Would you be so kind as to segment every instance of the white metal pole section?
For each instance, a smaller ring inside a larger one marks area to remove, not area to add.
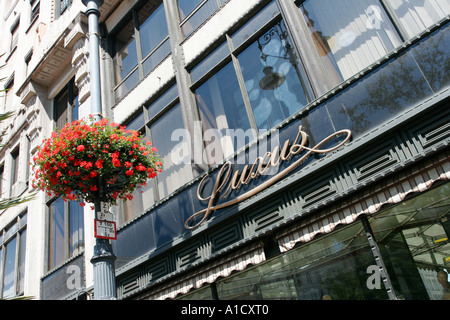
[[[86,14],[88,18],[89,30],[89,49],[90,71],[90,85],[91,93],[90,97],[91,105],[91,112],[94,117],[100,118],[102,113],[101,96],[100,64],[99,43],[99,37],[100,39],[98,24],[98,19],[100,15],[99,7],[103,4],[103,0],[82,0],[83,4],[87,7]]]
[[[83,4],[87,7],[86,14],[88,18],[89,28],[89,43],[90,75],[90,85],[91,93],[90,97],[91,109],[91,114],[99,121],[102,113],[101,96],[100,65],[99,42],[98,19],[100,15],[99,7],[103,4],[103,0],[82,0]],[[94,247],[94,254],[91,260],[93,265],[94,287],[94,300],[116,300],[116,292],[115,271],[114,262],[116,258],[113,252],[111,244],[109,240],[96,238],[96,243]],[[94,204],[96,214],[101,211],[100,204],[100,199],[96,199]]]

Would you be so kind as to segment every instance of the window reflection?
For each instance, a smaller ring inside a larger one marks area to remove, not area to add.
[[[155,10],[153,4],[148,3],[147,5],[142,8],[139,12],[139,19],[142,23],[139,28],[141,42],[142,44],[142,56],[144,57],[152,51],[160,42],[166,38],[168,31],[165,13],[162,5]]]
[[[264,264],[227,278],[217,283],[217,288],[219,299],[287,299],[312,300],[331,299],[335,300],[386,299],[388,294],[383,290],[371,290],[366,286],[367,276],[366,270],[368,266],[375,264],[374,258],[370,248],[361,223],[356,223],[334,233],[300,247],[279,257],[273,259]]]
[[[331,5],[332,0],[310,0],[300,4],[301,14],[305,22],[305,27],[310,35],[312,44],[316,49],[317,61],[321,63],[332,86],[336,85],[354,75],[376,61],[401,44],[400,39],[378,0],[344,0],[339,2],[339,6],[333,5],[333,10],[325,9]]]
[[[199,0],[179,0],[178,2],[180,17],[181,20],[184,20],[181,25],[184,36],[187,37],[193,32],[219,8],[218,0],[209,0],[205,1]],[[193,13],[192,13],[197,7],[198,9]],[[186,19],[190,15],[190,17]]]
[[[64,250],[64,243],[65,245],[64,236],[65,233],[64,230],[65,225],[64,220],[64,201],[60,198],[52,203],[50,207],[49,228],[49,245],[48,260],[49,270],[55,267],[64,261],[65,257]]]
[[[190,145],[187,144],[186,136],[181,135],[181,141],[176,140],[179,137],[171,136],[177,132],[181,134],[186,134],[183,121],[180,105],[178,104],[167,113],[151,125],[151,131],[153,143],[158,148],[158,153],[163,161],[163,171],[157,175],[157,181],[159,196],[161,199],[168,195],[192,179],[193,175],[191,165],[191,160],[188,154],[183,154],[190,150]]]
[[[78,202],[66,202],[61,198],[57,198],[49,207],[49,226],[48,249],[48,270],[55,268],[66,260],[84,250],[84,211]]]
[[[11,297],[15,295],[15,275],[14,277],[15,272],[16,252],[16,238],[13,238],[5,247],[5,258],[3,278],[3,291],[2,295],[4,298]]]
[[[237,129],[240,134],[253,136],[251,132],[246,130],[251,130],[250,124],[238,82],[232,63],[229,63],[195,91],[203,128],[204,132],[204,137],[208,159],[206,159],[211,164],[218,162],[225,158],[250,141],[243,142],[237,139]]]
[[[450,0],[411,0],[407,1],[397,0],[387,0],[387,3],[391,6],[406,32],[408,37],[412,37],[427,29],[435,23],[444,18],[450,14]]]
[[[258,129],[269,129],[282,121],[306,105],[308,101],[305,94],[306,90],[301,80],[302,78],[299,64],[291,45],[284,25],[281,21],[273,27],[238,56],[248,94]]]
[[[382,251],[383,257],[396,293],[399,299],[429,300],[450,299],[449,266],[450,258],[450,226],[448,221],[450,204],[450,183],[443,185],[402,203],[370,219],[371,226],[374,231],[376,239]]]

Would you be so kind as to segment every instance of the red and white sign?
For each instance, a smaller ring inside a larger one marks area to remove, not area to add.
[[[102,220],[95,219],[95,238],[117,240],[116,224],[115,222]]]

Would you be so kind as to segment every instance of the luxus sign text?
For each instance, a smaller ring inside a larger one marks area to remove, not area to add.
[[[197,197],[202,201],[207,202],[207,207],[190,216],[185,223],[185,228],[190,229],[194,229],[204,222],[215,210],[225,208],[243,201],[269,187],[293,171],[304,161],[310,156],[314,154],[324,154],[329,153],[341,147],[351,139],[351,131],[346,129],[335,132],[321,141],[316,145],[312,147],[308,147],[308,135],[300,125],[296,137],[291,143],[290,139],[286,140],[282,146],[278,145],[271,151],[266,152],[263,156],[257,157],[253,164],[247,164],[240,170],[234,170],[232,163],[227,160],[220,169],[214,182],[208,174],[204,176],[199,185],[197,191]],[[271,168],[280,167],[283,162],[288,162],[292,161],[289,165],[252,189],[245,192],[228,201],[220,203],[220,199],[225,199],[232,191],[237,190],[266,174]],[[202,193],[208,183],[213,183],[212,192],[206,196]],[[332,141],[343,136],[340,142],[329,148],[326,148]]]

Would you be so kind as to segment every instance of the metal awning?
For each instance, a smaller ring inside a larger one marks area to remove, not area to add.
[[[180,294],[187,294],[190,290],[200,288],[206,283],[213,283],[220,277],[226,277],[235,271],[241,271],[252,265],[257,265],[266,260],[263,248],[263,244],[258,242],[235,252],[233,254],[226,256],[207,265],[198,267],[195,272],[191,273],[172,281],[158,290],[152,293],[146,299],[155,300],[173,299]]]

